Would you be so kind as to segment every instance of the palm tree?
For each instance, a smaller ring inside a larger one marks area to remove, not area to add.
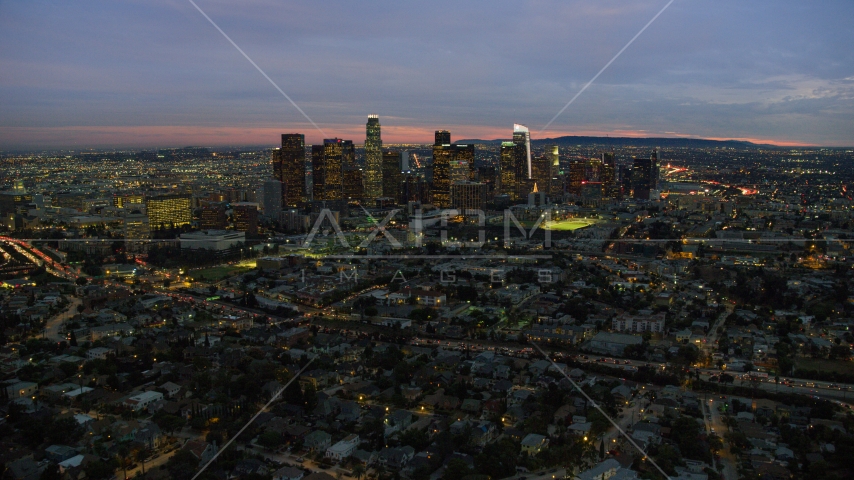
[[[142,473],[143,477],[145,474],[145,461],[149,454],[149,451],[147,447],[143,447],[138,450],[136,454],[136,459],[141,463]]]
[[[360,480],[362,476],[366,473],[366,470],[364,466],[360,463],[356,463],[351,472],[351,475],[355,477],[358,480]]]
[[[125,444],[120,444],[117,449],[116,452],[118,458],[121,466],[123,470],[123,478],[127,478],[127,473],[126,469],[127,465],[127,459],[129,452],[129,447]]]

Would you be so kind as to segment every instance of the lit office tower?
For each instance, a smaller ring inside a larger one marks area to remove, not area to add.
[[[278,219],[282,211],[283,191],[283,185],[281,181],[274,179],[264,181],[263,186],[263,202],[262,204],[265,216],[274,219]]]
[[[526,126],[518,124],[514,124],[513,141],[515,143],[524,145],[525,151],[525,179],[532,179],[532,160],[531,155],[530,134],[529,130]]]
[[[147,215],[140,213],[138,209],[125,216],[124,221],[124,236],[127,241],[125,245],[127,251],[132,252],[137,252],[144,251],[147,245],[145,240],[150,238],[150,232],[149,223]]]
[[[560,198],[563,194],[563,187],[559,177],[560,176],[559,145],[550,145],[545,148],[545,155],[548,159],[550,164],[550,187],[547,193],[553,198]]]
[[[342,168],[346,169],[348,168],[357,167],[360,166],[356,164],[355,153],[355,146],[351,140],[342,140],[341,144],[342,158]]]
[[[524,170],[525,154],[524,144],[505,141],[501,143],[499,184],[500,193],[508,195],[512,201],[522,198],[521,190],[524,188],[525,180]]]
[[[451,184],[458,182],[468,181],[470,178],[470,170],[468,162],[457,160],[451,160],[450,163],[449,170],[450,180]]]
[[[371,199],[381,197],[383,193],[382,170],[382,151],[381,126],[378,119],[378,115],[373,114],[368,117],[366,128],[366,138],[364,146],[365,156],[364,185],[364,197]]]
[[[632,197],[637,200],[649,200],[652,187],[652,183],[654,179],[652,166],[655,159],[635,158],[633,162],[631,177]]]
[[[217,202],[215,203],[210,203],[201,208],[199,225],[202,230],[221,230],[226,228],[227,224],[227,217],[225,205],[226,204]]]
[[[482,183],[470,182],[467,181],[455,183],[450,186],[452,208],[459,210],[462,214],[467,215],[469,210],[483,210],[486,202],[486,185]]]
[[[149,220],[149,226],[153,229],[158,229],[178,227],[190,224],[192,220],[192,200],[190,195],[174,194],[170,195],[162,195],[150,197],[146,200],[146,209]]]
[[[605,198],[616,198],[618,194],[618,190],[616,180],[616,166],[614,154],[605,152],[607,153],[602,153],[601,161],[600,176],[599,180],[601,181],[603,190],[602,195]]]
[[[297,207],[306,197],[305,139],[303,134],[282,134],[282,144],[281,148],[273,150],[273,177],[282,183],[283,207]]]
[[[353,166],[351,167],[345,167],[343,175],[344,175],[344,198],[349,201],[357,201],[364,198],[364,186],[363,182],[364,172],[361,168]]]
[[[445,130],[436,130],[434,138],[435,138],[434,145],[451,145],[451,136],[449,131]]]
[[[124,221],[124,232],[125,238],[129,240],[140,239],[148,239],[150,235],[149,221],[147,215],[142,214],[137,210],[125,216]]]
[[[382,197],[392,198],[396,202],[400,202],[402,188],[401,156],[400,152],[394,151],[384,151],[382,158],[382,186],[383,188]]]
[[[332,139],[324,139],[323,145],[312,145],[313,184],[313,196],[315,201],[334,201],[343,199],[343,166],[345,150],[345,141],[336,138]]]
[[[550,158],[545,155],[532,158],[532,183],[536,186],[538,191],[548,195],[551,189],[551,173],[552,167]]]
[[[475,154],[475,148],[473,144],[451,144],[450,132],[443,130],[435,131],[435,143],[433,147],[433,176],[432,199],[435,206],[442,208],[450,208],[450,184],[456,181],[466,181],[475,178],[474,160]]]
[[[258,207],[256,203],[246,202],[239,202],[232,204],[234,225],[235,230],[245,232],[250,235],[258,235]]]
[[[580,195],[582,183],[585,181],[586,162],[575,160],[569,164],[569,172],[567,186],[568,193],[575,195]]]
[[[446,208],[450,207],[450,163],[454,156],[454,152],[450,143],[450,132],[443,130],[435,131],[435,142],[433,146],[432,181],[432,201],[435,206],[439,208]]]

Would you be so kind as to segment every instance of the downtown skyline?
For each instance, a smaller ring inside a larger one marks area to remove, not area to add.
[[[430,144],[435,129],[449,129],[460,139],[507,139],[507,124],[528,124],[533,140],[569,135],[737,139],[781,145],[851,146],[854,142],[854,63],[850,47],[854,35],[843,26],[854,10],[849,2],[829,2],[816,7],[787,2],[741,4],[675,0],[545,132],[540,129],[668,2],[535,2],[516,9],[513,4],[402,6],[386,2],[368,7],[285,5],[261,1],[237,7],[226,2],[198,1],[198,6],[324,130],[326,138],[363,138],[365,114],[376,112],[383,118],[383,142]],[[47,6],[38,2],[0,5],[0,59],[6,67],[0,79],[0,149],[252,145],[266,145],[283,132],[304,132],[307,144],[319,144],[324,137],[187,1]]]

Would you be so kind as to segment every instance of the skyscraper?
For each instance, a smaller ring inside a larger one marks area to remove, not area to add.
[[[532,158],[532,182],[537,188],[539,192],[548,195],[551,189],[551,173],[552,169],[551,160],[548,156],[544,155]]]
[[[500,181],[499,189],[501,194],[505,194],[509,196],[511,200],[517,200],[521,198],[520,191],[520,181],[524,179],[524,145],[505,141],[501,145],[499,169],[500,167],[500,173],[499,177]]]
[[[441,208],[446,208],[450,207],[450,163],[453,158],[453,151],[451,145],[447,144],[438,144],[433,146],[432,183],[432,199],[435,206]]]
[[[282,183],[283,206],[290,207],[295,207],[306,198],[306,176],[305,139],[303,134],[282,134],[282,148],[273,150],[273,162],[274,178]]]
[[[312,145],[313,193],[314,200],[334,201],[343,199],[343,166],[348,142],[337,138],[325,139],[322,145]]]
[[[567,184],[567,192],[574,195],[580,195],[582,182],[585,182],[585,169],[586,165],[585,162],[578,160],[573,160],[569,166],[569,172]]]
[[[514,124],[513,143],[524,145],[525,151],[525,179],[532,179],[532,163],[530,139],[530,134],[529,130],[526,126],[518,124]]]
[[[436,130],[434,138],[435,138],[434,145],[451,145],[451,136],[449,131],[445,130]]]
[[[395,202],[400,202],[402,189],[401,186],[402,181],[401,164],[401,156],[400,152],[394,151],[384,151],[382,157],[382,197],[393,198]]]
[[[365,154],[364,189],[364,197],[372,199],[383,196],[382,169],[382,151],[381,126],[378,119],[378,115],[373,114],[368,117],[366,128],[366,138],[364,146]]]
[[[563,194],[563,186],[560,178],[559,145],[550,145],[545,148],[545,156],[549,159],[551,180],[548,194],[554,199],[560,198]]]
[[[614,153],[604,152],[601,159],[602,162],[600,174],[600,180],[602,184],[602,196],[605,198],[616,198],[618,191],[616,180],[616,165],[614,155]]]
[[[653,170],[652,165],[655,160],[652,157],[648,159],[644,158],[634,158],[631,175],[632,197],[637,200],[649,200],[652,188],[653,176]]]
[[[262,204],[265,216],[278,220],[282,211],[283,191],[283,186],[282,182],[276,179],[265,180],[263,184],[263,202]]]
[[[443,130],[435,131],[435,142],[433,146],[433,177],[432,196],[433,204],[440,208],[447,208],[451,206],[450,197],[450,185],[455,181],[467,181],[475,178],[475,168],[474,164],[475,148],[473,144],[451,144],[450,132]],[[452,162],[455,170],[452,173]]]
[[[364,185],[363,181],[364,173],[363,169],[354,166],[344,168],[344,198],[349,201],[358,201],[364,198]]]

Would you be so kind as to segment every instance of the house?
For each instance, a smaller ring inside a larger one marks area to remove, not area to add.
[[[240,476],[241,478],[245,476],[254,475],[266,474],[267,472],[265,463],[256,459],[242,459],[235,464],[234,473]]]
[[[110,348],[101,347],[91,348],[88,352],[87,350],[86,356],[87,360],[92,360],[96,359],[105,360],[110,356],[115,354],[114,350]]]
[[[72,448],[68,446],[62,445],[51,445],[45,449],[45,456],[50,460],[56,463],[61,462],[78,455],[78,452]]]
[[[218,451],[217,442],[209,443],[199,440],[191,440],[185,444],[184,449],[191,453],[199,462],[199,466],[204,465],[211,461]]]
[[[620,385],[615,387],[610,391],[615,400],[621,403],[626,402],[632,397],[631,389],[625,385]]]
[[[385,436],[387,437],[398,431],[403,431],[411,425],[412,421],[412,413],[407,410],[399,409],[387,415],[384,421],[385,429]]]
[[[305,436],[304,441],[304,446],[312,451],[326,450],[331,444],[331,435],[321,430],[317,430]]]
[[[347,458],[354,452],[360,441],[358,434],[351,434],[333,445],[327,448],[325,456],[335,461],[340,461]]]
[[[36,394],[38,388],[38,384],[34,382],[18,382],[6,387],[5,387],[8,397],[13,399],[18,398],[30,397]]]
[[[617,480],[624,480],[637,479],[637,473],[631,470],[623,469],[618,461],[612,458],[610,458],[577,475],[577,480],[606,480],[610,479]]]
[[[300,469],[288,466],[286,466],[275,471],[272,475],[272,480],[300,480],[304,477],[304,472]]]
[[[523,438],[521,442],[521,450],[531,455],[535,455],[548,446],[549,440],[545,436],[537,434],[531,433]]]
[[[164,397],[162,393],[154,391],[147,391],[130,397],[124,401],[124,405],[136,412],[143,410],[149,406],[150,404],[163,399]]]
[[[174,398],[178,394],[182,387],[181,386],[171,382],[167,382],[158,388],[166,392],[166,396],[170,398]]]
[[[378,463],[384,466],[396,469],[399,469],[405,466],[414,457],[415,451],[410,445],[397,448],[385,448],[379,452],[377,459]]]

